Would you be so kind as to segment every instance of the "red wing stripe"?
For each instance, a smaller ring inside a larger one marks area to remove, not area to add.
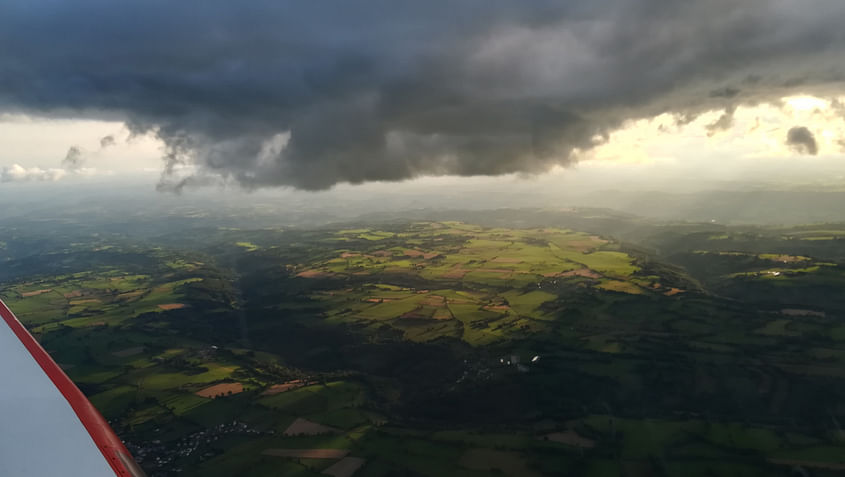
[[[5,304],[0,299],[0,315],[5,322],[68,402],[75,413],[117,476],[126,477],[143,477],[143,473],[131,457],[128,451],[102,416],[73,382],[69,378],[19,321]]]

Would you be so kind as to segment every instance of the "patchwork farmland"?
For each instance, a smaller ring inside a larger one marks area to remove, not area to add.
[[[170,247],[96,243],[62,251],[62,259],[34,265],[26,260],[26,273],[0,285],[0,294],[112,424],[151,476],[299,475],[303,476],[478,475],[714,475],[789,476],[798,467],[807,475],[836,475],[844,464],[841,432],[845,353],[845,301],[838,292],[845,284],[845,251],[839,251],[836,227],[756,230],[623,223],[619,231],[638,229],[635,242],[589,226],[591,219],[578,216],[580,226],[510,228],[453,221],[398,222],[301,230],[213,229],[197,243],[194,232],[166,239]],[[13,256],[5,269],[16,269]]]

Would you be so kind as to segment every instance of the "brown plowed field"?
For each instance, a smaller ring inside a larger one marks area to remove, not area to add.
[[[221,384],[214,385],[194,393],[200,397],[211,398],[219,396],[225,396],[231,394],[237,394],[243,392],[244,389],[242,383],[219,383]]]
[[[349,452],[348,450],[340,449],[267,449],[262,452],[263,455],[282,457],[304,458],[317,459],[343,459]]]

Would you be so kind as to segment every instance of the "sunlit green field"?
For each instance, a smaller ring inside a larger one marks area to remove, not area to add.
[[[557,301],[563,285],[582,286],[601,292],[632,294],[661,293],[667,291],[661,287],[645,288],[640,283],[643,279],[633,257],[618,251],[618,244],[594,235],[558,229],[488,229],[461,223],[416,223],[400,234],[372,229],[340,230],[336,235],[355,247],[339,249],[326,260],[298,265],[296,274],[304,280],[321,280],[326,284],[311,297],[327,305],[326,317],[333,322],[355,323],[364,326],[391,326],[412,341],[427,341],[447,336],[461,339],[473,345],[483,345],[506,338],[544,331],[549,315],[542,305]],[[342,284],[342,290],[331,290],[331,282]]]

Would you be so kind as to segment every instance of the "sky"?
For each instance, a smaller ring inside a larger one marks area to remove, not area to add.
[[[845,34],[837,21],[845,16],[845,3],[837,0],[696,0],[626,0],[550,2],[460,1],[191,2],[9,1],[0,4],[0,188],[35,182],[45,188],[60,182],[133,180],[167,193],[220,185],[236,189],[344,190],[364,184],[374,187],[442,185],[508,187],[529,182],[545,187],[603,183],[666,187],[698,182],[740,180],[845,181]]]

